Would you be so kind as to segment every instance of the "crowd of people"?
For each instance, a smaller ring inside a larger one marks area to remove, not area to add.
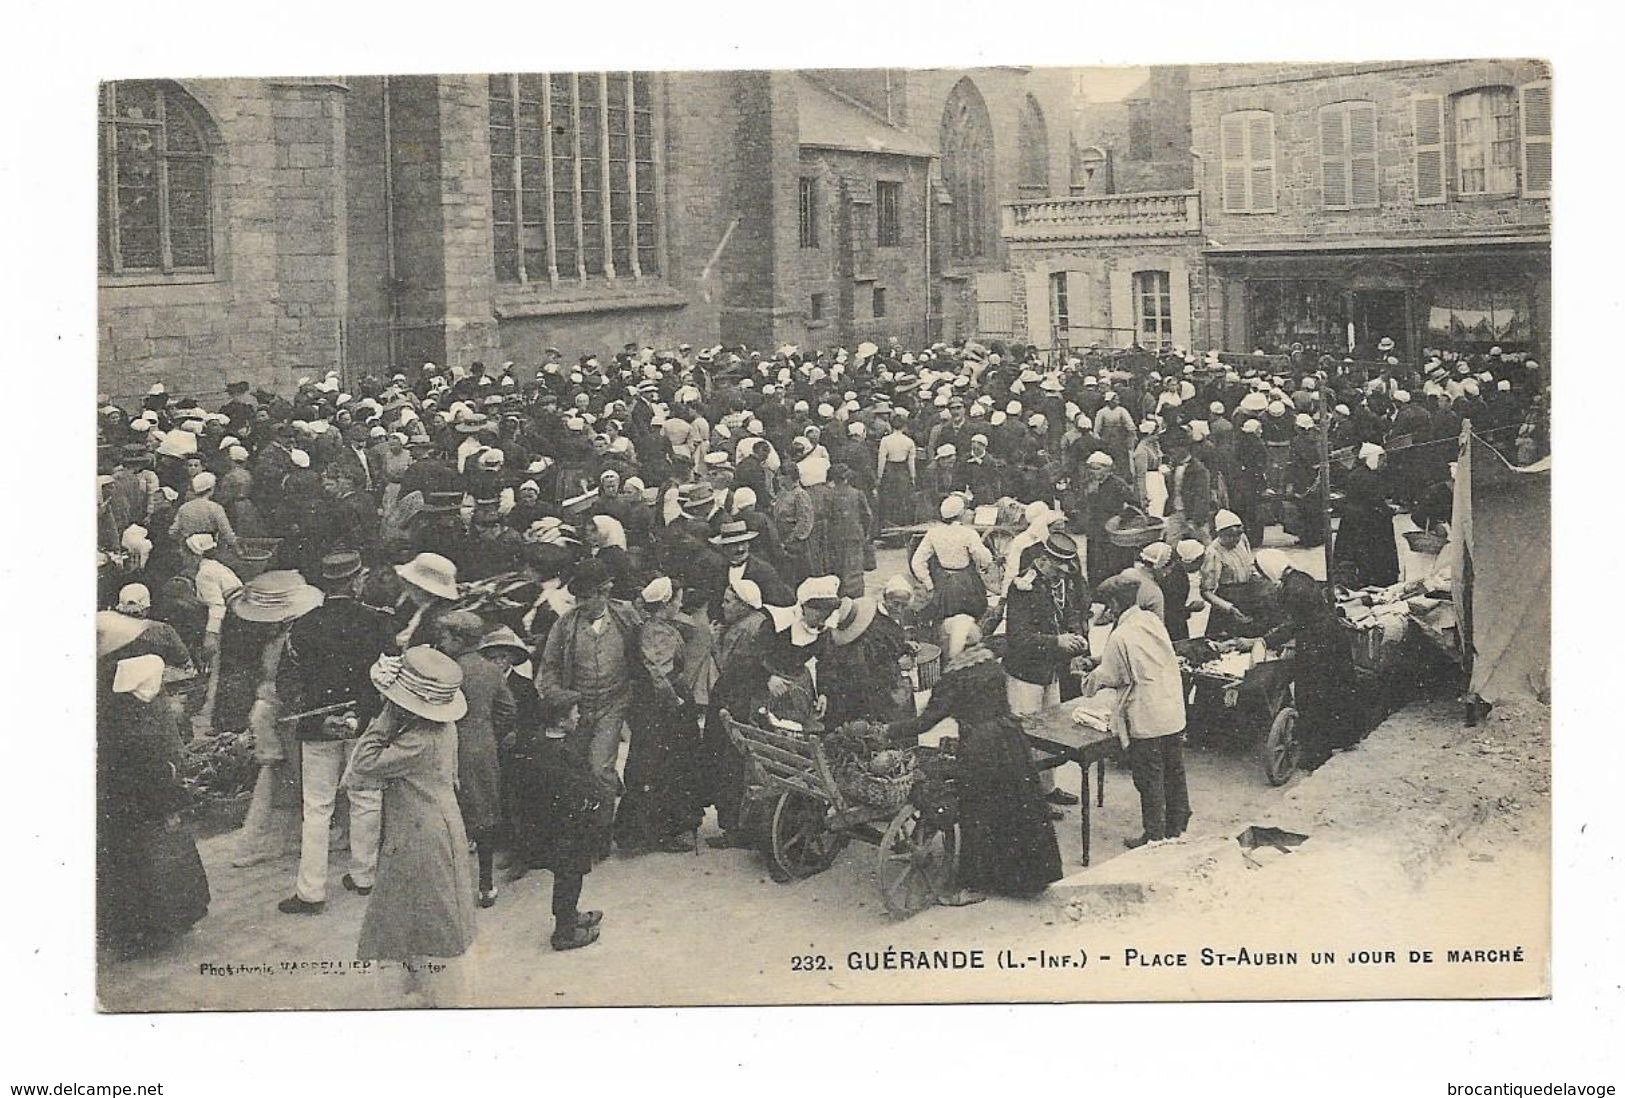
[[[201,918],[209,894],[196,853],[177,827],[181,730],[196,715],[216,734],[251,731],[262,776],[241,842],[258,843],[277,780],[300,787],[302,856],[282,913],[319,916],[327,903],[329,834],[341,791],[349,811],[350,868],[340,885],[370,898],[359,949],[363,957],[458,956],[473,938],[476,907],[496,903],[498,857],[511,875],[552,870],[555,949],[592,944],[604,915],[579,907],[585,874],[610,851],[692,851],[706,807],[716,808],[719,846],[760,847],[763,823],[721,716],[769,720],[813,734],[857,719],[889,724],[901,742],[954,714],[963,744],[960,901],[1038,891],[1060,875],[1051,821],[1072,798],[1033,766],[1013,717],[1098,688],[1122,692],[1117,719],[1142,796],[1145,844],[1179,835],[1191,816],[1177,744],[1186,719],[1171,649],[1205,606],[1207,636],[1292,634],[1313,651],[1326,601],[1262,539],[1268,523],[1313,546],[1329,536],[1322,492],[1339,491],[1336,562],[1354,584],[1396,583],[1395,507],[1436,517],[1463,420],[1522,465],[1546,449],[1547,374],[1525,354],[1425,352],[1420,364],[1354,363],[1297,349],[1286,357],[1090,351],[1045,363],[1035,351],[962,342],[911,351],[865,343],[852,352],[637,346],[568,363],[552,349],[538,365],[423,367],[391,376],[301,378],[291,394],[232,383],[213,409],[155,384],[136,407],[100,399],[101,925],[107,940],[132,948]],[[943,646],[943,675],[923,715],[902,669],[912,641]],[[905,573],[866,593],[879,538],[921,534]],[[1152,545],[1124,547],[1108,528],[1136,516],[1162,524]],[[991,507],[1016,534],[996,555],[976,521]],[[1089,627],[1110,620],[1113,640],[1091,656]]]

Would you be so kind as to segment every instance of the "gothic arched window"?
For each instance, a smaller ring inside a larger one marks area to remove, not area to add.
[[[990,251],[994,232],[993,138],[990,119],[984,99],[969,78],[963,78],[952,90],[947,99],[942,123],[941,150],[943,181],[951,199],[949,244],[952,256],[957,259],[980,258]]]
[[[1018,139],[1018,193],[1024,198],[1042,198],[1048,195],[1048,164],[1049,158],[1047,132],[1042,111],[1036,99],[1030,93],[1026,98],[1019,118]]]
[[[175,84],[157,81],[132,81],[103,84],[100,95],[99,220],[99,266],[103,273],[206,273],[213,270],[213,221],[211,201],[211,158],[203,108]]]

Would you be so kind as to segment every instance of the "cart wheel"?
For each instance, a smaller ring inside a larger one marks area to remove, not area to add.
[[[772,818],[770,835],[772,856],[777,865],[792,878],[801,879],[812,876],[827,869],[849,840],[848,835],[830,830],[826,824],[827,805],[814,797],[784,792],[777,801]]]
[[[1261,749],[1265,775],[1271,785],[1278,786],[1287,782],[1296,769],[1300,745],[1295,733],[1297,710],[1290,706],[1283,706],[1276,714]]]
[[[876,881],[885,907],[893,917],[903,918],[923,910],[952,889],[957,857],[957,824],[943,830],[923,817],[919,808],[906,804],[891,822],[879,846],[876,873]]]

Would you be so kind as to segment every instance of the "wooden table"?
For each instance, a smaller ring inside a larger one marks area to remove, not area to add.
[[[1091,835],[1091,803],[1089,773],[1091,765],[1096,767],[1096,806],[1104,806],[1105,760],[1118,756],[1120,749],[1116,734],[1077,723],[1073,719],[1072,710],[1085,700],[1080,698],[1067,701],[1058,706],[1019,717],[1029,744],[1044,757],[1035,763],[1040,771],[1075,763],[1080,767],[1082,865],[1090,865]]]

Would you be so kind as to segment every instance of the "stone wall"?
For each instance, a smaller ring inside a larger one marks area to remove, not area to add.
[[[1204,205],[1208,233],[1224,245],[1313,240],[1467,236],[1550,232],[1550,199],[1455,197],[1437,206],[1415,204],[1412,96],[1419,93],[1445,95],[1489,85],[1517,86],[1549,77],[1549,68],[1537,61],[1463,62],[1357,65],[1280,65],[1197,67],[1190,78],[1193,144],[1205,160]],[[1324,209],[1319,137],[1319,107],[1344,100],[1368,100],[1376,104],[1379,208],[1342,211]],[[1268,110],[1275,114],[1276,213],[1225,213],[1221,191],[1220,118],[1235,110]],[[1452,131],[1447,110],[1446,133]]]
[[[229,379],[286,389],[299,375],[337,368],[347,288],[345,235],[346,203],[343,147],[346,95],[343,85],[316,80],[203,80],[174,85],[192,95],[208,118],[213,157],[211,175],[215,247],[213,274],[102,276],[98,296],[99,388],[117,397],[135,396],[157,381],[180,395],[218,396]]]

